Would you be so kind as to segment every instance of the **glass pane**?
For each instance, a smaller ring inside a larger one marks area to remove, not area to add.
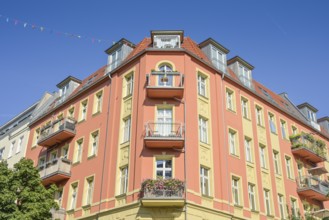
[[[165,167],[167,168],[171,168],[172,166],[172,161],[170,160],[166,160]]]
[[[162,171],[157,171],[156,174],[157,177],[163,177],[163,175]]]
[[[166,180],[167,178],[171,178],[172,176],[172,171],[165,171],[165,176]]]
[[[156,162],[157,164],[157,168],[163,168],[163,164],[165,162],[162,160],[160,160]]]

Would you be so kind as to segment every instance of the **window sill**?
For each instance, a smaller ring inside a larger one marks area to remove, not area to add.
[[[83,205],[82,208],[85,209],[90,209],[91,208],[91,204],[85,204],[87,205]]]
[[[239,155],[230,153],[230,156],[237,159],[240,159],[240,156]]]
[[[246,161],[247,165],[248,166],[254,168],[254,163],[249,161]]]
[[[257,210],[251,209],[250,211],[254,213],[259,214],[259,211]]]
[[[127,94],[129,95],[125,95],[123,98],[123,100],[126,100],[132,97],[132,94]]]
[[[127,196],[126,193],[121,193],[123,194],[116,195],[115,198],[117,199],[121,199],[126,197]]]
[[[252,120],[248,117],[243,116],[243,120],[244,119],[248,121],[250,121]]]
[[[98,111],[94,113],[93,112],[92,117],[96,117],[96,116],[101,114],[101,111]]]
[[[261,171],[264,173],[269,174],[269,170],[266,168],[261,167]]]
[[[80,161],[76,161],[72,163],[72,166],[76,166],[82,162]]]
[[[206,199],[210,199],[213,200],[215,198],[209,195],[201,194],[202,197]]]
[[[75,211],[74,207],[73,209],[66,210],[67,213],[69,214],[73,214]]]
[[[266,127],[261,124],[257,124],[258,127],[264,129],[266,129],[264,128]]]
[[[87,157],[89,158],[86,159],[90,160],[96,157],[98,155],[94,154]]]
[[[83,119],[79,121],[78,120],[77,124],[80,124],[86,121],[86,119]]]
[[[236,110],[235,109],[227,108],[227,112],[228,111],[232,113],[236,114]]]
[[[270,131],[272,132],[270,133],[277,136],[278,134],[275,132]]]
[[[32,151],[34,149],[37,149],[35,148],[39,145],[35,145],[31,147]]]
[[[209,98],[208,97],[203,95],[199,93],[198,92],[198,97],[205,100],[205,101],[209,101]]]
[[[243,209],[243,206],[239,204],[234,204],[235,209],[236,208]]]

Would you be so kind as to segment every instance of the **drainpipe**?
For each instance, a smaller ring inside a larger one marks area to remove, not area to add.
[[[100,219],[99,218],[99,216],[101,209],[101,202],[103,187],[104,175],[105,165],[105,161],[107,150],[108,132],[109,125],[110,111],[111,96],[112,84],[112,79],[111,74],[108,74],[110,81],[109,86],[110,84],[109,100],[107,112],[106,129],[105,138],[105,142],[103,158],[102,170],[101,179],[101,185],[99,197],[99,203],[98,212],[96,215],[96,220]]]

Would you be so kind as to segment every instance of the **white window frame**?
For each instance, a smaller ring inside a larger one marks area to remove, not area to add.
[[[226,101],[227,109],[234,111],[235,107],[234,109],[234,92],[228,89],[226,91]]]
[[[128,142],[130,139],[130,134],[131,120],[131,116],[127,117],[123,120],[123,132],[122,143]]]
[[[285,212],[284,199],[283,195],[279,194],[278,193],[278,198],[279,210],[281,219],[285,219],[286,218],[285,216]]]
[[[80,162],[81,160],[82,155],[83,145],[84,140],[82,139],[80,139],[76,141],[76,150],[75,161],[73,162]]]
[[[207,77],[203,75],[199,74],[198,75],[198,94],[204,97],[207,97]]]
[[[235,155],[237,155],[237,145],[236,136],[236,132],[232,130],[229,130],[229,142],[230,150],[230,154]]]
[[[161,177],[159,178],[167,179],[166,175],[166,171],[170,171],[171,172],[171,176],[167,178],[169,179],[173,178],[173,160],[168,158],[169,159],[156,159],[156,165],[155,163],[156,169],[156,177]],[[171,161],[171,165],[170,167],[166,167],[167,161]],[[159,167],[157,166],[158,162],[162,161],[162,167]],[[158,172],[160,172],[163,174],[159,176],[158,176]]]
[[[275,116],[271,113],[268,114],[269,118],[270,131],[275,134],[277,133],[276,129]]]
[[[280,159],[280,157],[279,152],[275,151],[276,150],[273,150],[273,154],[274,170],[275,174],[281,175]]]
[[[78,190],[78,186],[76,183],[75,185],[71,185],[71,197],[70,206],[70,210],[74,210],[76,207],[77,198]]]
[[[205,196],[210,196],[210,184],[209,177],[210,169],[206,168],[202,166],[200,168],[200,182],[201,190],[201,194]]]
[[[259,145],[260,159],[260,164],[261,168],[267,169],[267,165],[266,150],[266,146],[261,144]]]
[[[266,189],[264,189],[264,198],[265,208],[265,212],[268,216],[272,214],[271,207],[271,203],[270,199],[271,201],[270,194],[270,190]]]
[[[283,139],[287,139],[286,124],[286,122],[282,120],[280,120],[280,124],[282,136]]]
[[[87,185],[86,194],[87,192],[86,197],[86,205],[88,205],[92,204],[93,195],[94,185],[94,179],[93,177],[91,178],[87,178]]]
[[[8,158],[12,157],[13,156],[14,148],[16,141],[12,141],[10,145],[8,156]]]
[[[239,193],[240,190],[239,189],[240,179],[235,177],[232,177],[232,191],[233,201],[234,205],[240,205],[240,193],[239,195],[240,191]]]
[[[200,116],[199,119],[199,124],[200,142],[204,143],[208,143],[208,120]]]
[[[287,176],[289,179],[293,179],[292,166],[291,162],[291,158],[286,156],[285,159],[287,172]]]
[[[241,100],[242,116],[247,119],[249,118],[249,114],[248,109],[249,105],[248,107],[248,100],[247,100],[243,98]]]
[[[297,200],[293,198],[290,198],[291,206],[292,215],[293,217],[297,217],[298,215],[298,209]]]
[[[251,139],[247,137],[245,137],[244,142],[246,154],[246,161],[251,162],[253,162],[252,152],[251,143]]]
[[[128,179],[128,166],[127,166],[120,168],[120,195],[125,194],[127,193]]]
[[[256,119],[257,125],[262,126],[263,126],[263,109],[261,107],[257,106],[256,107]]]
[[[92,133],[91,136],[91,140],[92,138],[91,143],[90,156],[93,156],[97,154],[98,147],[99,143],[99,131],[96,131]]]
[[[18,140],[17,149],[16,150],[16,154],[20,152],[22,148],[22,145],[24,136],[21,136]]]
[[[131,74],[125,77],[125,79],[126,83],[125,81],[126,85],[126,92],[125,90],[126,94],[124,95],[128,96],[132,95],[133,91],[133,81],[134,77],[133,79],[133,74]]]
[[[85,101],[81,102],[81,116],[80,121],[86,120],[87,116],[87,112],[88,102],[86,99]]]
[[[4,159],[4,153],[5,147],[4,147],[0,149],[0,161]]]
[[[248,194],[250,206],[250,209],[253,211],[257,210],[256,209],[256,198],[255,185],[250,183],[248,183]]]

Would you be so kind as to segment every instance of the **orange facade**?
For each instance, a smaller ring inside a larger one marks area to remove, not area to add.
[[[142,43],[134,47],[130,55],[119,65],[109,72],[103,67],[86,79],[61,103],[52,105],[48,111],[30,124],[30,135],[26,157],[31,158],[39,169],[41,177],[45,186],[53,183],[59,186],[61,193],[57,197],[64,214],[59,218],[74,219],[112,219],[116,216],[120,219],[156,219],[161,216],[165,219],[274,219],[289,218],[297,210],[302,216],[327,208],[326,182],[327,178],[325,170],[326,162],[308,147],[303,150],[301,144],[293,149],[289,136],[293,134],[292,126],[299,132],[311,134],[328,144],[328,133],[318,131],[281,106],[282,97],[271,93],[273,99],[280,104],[269,101],[255,89],[248,88],[240,82],[236,72],[227,67],[224,72],[215,68],[203,53],[197,44],[187,38],[181,37],[180,48],[174,49],[151,49],[149,44]],[[175,194],[170,190],[157,192],[157,195],[141,192],[142,182],[147,179],[157,179],[160,175],[162,180],[174,178],[184,182],[184,188],[181,193]],[[148,37],[141,42],[152,42]],[[313,175],[309,169],[316,168]],[[255,87],[258,83],[252,82]]]

